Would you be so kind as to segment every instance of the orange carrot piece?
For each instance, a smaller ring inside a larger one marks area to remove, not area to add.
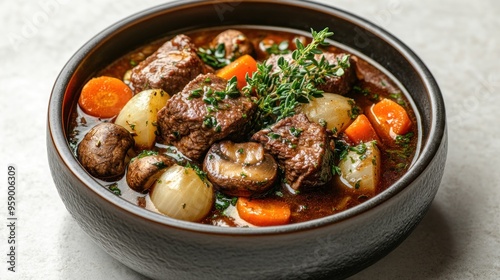
[[[249,55],[243,55],[232,62],[226,66],[217,71],[217,76],[224,78],[228,80],[236,76],[238,84],[238,89],[242,89],[247,83],[246,78],[247,73],[251,77],[253,73],[257,70],[257,63],[253,57]]]
[[[90,79],[83,87],[81,93],[78,103],[82,110],[86,113],[93,116],[103,118],[110,118],[116,116],[129,100],[132,98],[133,94],[132,90],[122,81],[116,78],[105,76]]]
[[[395,102],[389,99],[383,99],[370,107],[369,113],[369,117],[374,127],[379,134],[382,134],[386,137],[390,139],[395,139],[396,136],[406,134],[411,129],[412,123],[406,111],[402,106]]]
[[[248,198],[240,197],[237,202],[236,206],[239,216],[244,220],[254,225],[259,226],[268,226],[281,225],[289,223],[291,215],[291,211],[289,206],[285,202],[277,201],[270,201],[266,200],[256,199],[249,200]]]
[[[360,114],[345,130],[344,132],[349,139],[355,144],[357,145],[361,143],[366,143],[375,140],[380,140],[374,129],[372,125],[368,119],[364,114]]]

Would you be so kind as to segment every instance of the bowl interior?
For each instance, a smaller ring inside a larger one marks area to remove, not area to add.
[[[49,130],[60,155],[67,165],[88,187],[111,203],[127,211],[133,212],[156,222],[203,231],[239,233],[244,234],[278,232],[315,227],[343,220],[368,210],[382,203],[402,190],[418,176],[431,161],[438,148],[445,129],[444,108],[443,101],[436,83],[425,66],[415,54],[395,37],[371,23],[339,9],[305,1],[272,1],[251,0],[247,1],[180,1],[163,5],[141,12],[119,22],[100,33],[83,46],[70,60],[63,69],[55,84],[49,106]],[[309,222],[279,227],[248,229],[226,229],[174,220],[140,208],[125,201],[108,192],[86,173],[73,156],[67,141],[67,129],[71,111],[78,97],[79,91],[83,84],[100,70],[121,56],[138,47],[152,41],[195,29],[235,25],[242,25],[276,27],[308,32],[312,29],[319,30],[328,27],[335,33],[333,40],[379,65],[390,73],[407,92],[409,99],[413,101],[414,110],[421,116],[419,125],[420,137],[419,154],[410,170],[396,183],[384,192],[360,205],[338,214]]]

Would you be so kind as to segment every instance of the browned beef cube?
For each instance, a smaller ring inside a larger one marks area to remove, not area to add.
[[[352,88],[356,80],[356,74],[353,66],[352,65],[356,62],[351,58],[349,58],[349,62],[351,66],[344,70],[344,74],[340,77],[334,76],[329,76],[325,78],[325,83],[317,85],[318,89],[325,91],[323,92],[334,93],[344,95],[348,93]],[[324,54],[325,59],[331,64],[338,65],[338,59],[342,59],[342,57],[347,54],[341,53],[334,53],[326,52],[320,55],[316,55],[315,58],[319,61]],[[292,61],[292,54],[287,54],[285,55],[273,55],[267,60],[266,64],[270,64],[273,65],[273,72],[279,69],[277,64],[279,57],[283,56],[288,62]]]
[[[135,93],[137,93],[145,89],[164,89],[168,94],[173,95],[182,90],[186,84],[200,74],[204,73],[213,72],[212,68],[207,67],[198,56],[196,51],[196,47],[188,36],[184,35],[179,35],[163,44],[158,50],[132,69],[130,80]]]
[[[248,130],[248,122],[256,112],[257,106],[250,98],[242,95],[236,90],[236,94],[224,95],[228,81],[213,74],[204,74],[197,77],[192,81],[178,94],[173,96],[158,113],[158,121],[159,141],[164,144],[173,145],[183,154],[193,160],[200,160],[214,142],[222,139],[235,137]]]
[[[294,190],[308,189],[314,187],[323,185],[329,181],[332,177],[331,166],[333,157],[329,145],[329,140],[326,129],[322,126],[311,121],[303,114],[298,114],[291,117],[286,118],[278,122],[269,128],[261,130],[252,136],[252,140],[262,143],[267,151],[277,159],[280,167],[284,173],[287,184]]]
[[[348,93],[352,88],[356,80],[356,75],[353,64],[355,63],[353,59],[349,57],[349,63],[351,66],[344,70],[344,74],[340,77],[334,76],[326,76],[324,84],[318,85],[318,89],[322,90],[328,93],[334,93],[344,95]],[[323,54],[330,64],[338,65],[338,60],[341,60],[346,54],[343,53],[339,54],[325,52]]]
[[[360,82],[360,86],[365,90],[369,90],[373,94],[386,92],[393,93],[397,93],[401,91],[398,86],[390,79],[379,69],[366,61],[354,56],[352,58],[355,62],[354,67],[357,78]]]

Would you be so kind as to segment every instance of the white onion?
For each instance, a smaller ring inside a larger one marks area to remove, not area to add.
[[[161,90],[145,90],[133,96],[127,103],[116,118],[115,123],[124,127],[133,134],[136,146],[140,149],[151,149],[154,145],[156,138],[156,129],[157,114],[160,109],[163,108],[170,97],[167,93]]]
[[[323,93],[323,97],[314,99],[302,106],[302,110],[309,120],[318,123],[325,121],[327,129],[339,133],[346,129],[353,121],[351,117],[351,111],[353,108],[354,100],[338,94],[328,93]]]
[[[350,150],[345,159],[340,162],[339,165],[341,172],[341,181],[345,187],[349,188],[355,193],[360,195],[364,194],[370,196],[375,194],[376,187],[380,179],[380,164],[381,166],[380,152],[376,145],[376,142],[370,142],[365,144],[366,146],[366,152],[361,155],[358,152]]]
[[[214,201],[212,185],[206,180],[202,180],[192,168],[185,167],[175,164],[167,169],[159,178],[153,187],[150,193],[151,200],[156,208],[159,212],[173,218],[189,221],[199,221],[206,216],[211,209]]]

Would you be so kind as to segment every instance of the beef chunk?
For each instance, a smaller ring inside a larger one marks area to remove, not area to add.
[[[356,74],[353,66],[352,65],[356,62],[351,58],[349,58],[349,62],[351,66],[346,69],[343,75],[339,77],[335,76],[330,76],[325,78],[325,83],[317,85],[317,88],[324,91],[324,92],[333,93],[344,95],[348,93],[351,89],[356,80]],[[337,65],[339,60],[346,54],[342,53],[334,53],[326,52],[320,55],[316,55],[316,59],[320,60],[322,55],[324,55],[325,59],[331,64]],[[273,65],[273,70],[278,70],[278,64],[277,66],[278,59],[282,56],[288,61],[292,61],[292,54],[287,54],[285,55],[273,55],[267,60],[267,64]]]
[[[255,113],[257,108],[256,104],[249,98],[240,94],[237,89],[233,89],[230,94],[225,94],[228,81],[213,74],[204,74],[197,77],[192,81],[178,94],[173,96],[158,113],[158,120],[159,142],[169,145],[174,145],[186,156],[193,160],[200,160],[213,143],[224,138],[237,139],[250,127],[246,124]]]
[[[383,94],[384,92],[395,93],[401,92],[398,86],[390,79],[380,70],[366,61],[362,60],[355,56],[351,57],[355,62],[354,66],[355,72],[359,81],[361,86],[364,89],[368,89],[370,92],[375,93]]]
[[[213,72],[213,70],[205,65],[197,55],[196,51],[196,47],[188,36],[184,35],[178,35],[164,44],[155,52],[132,69],[130,78],[131,86],[136,94],[145,89],[164,89],[168,94],[173,95],[181,91],[186,84],[200,74],[203,73]]]
[[[322,90],[329,93],[335,93],[343,95],[347,94],[352,88],[354,83],[356,80],[356,74],[353,66],[354,62],[353,58],[349,58],[349,63],[351,66],[346,69],[344,73],[341,77],[331,76],[325,78],[326,82],[318,86],[318,89]],[[327,52],[323,54],[330,64],[338,64],[338,60],[340,60],[347,54],[336,54]]]
[[[252,54],[254,49],[252,44],[248,38],[241,32],[237,30],[229,29],[224,31],[217,35],[211,43],[211,48],[216,48],[220,44],[224,44],[225,49],[226,59],[233,60],[243,55],[248,54]]]
[[[262,143],[267,151],[276,158],[280,167],[284,173],[287,182],[293,190],[306,189],[326,184],[332,177],[331,166],[333,157],[329,145],[329,140],[326,129],[322,126],[313,122],[310,122],[304,114],[298,114],[291,117],[286,118],[278,122],[268,129],[264,129],[256,133],[252,136],[252,140]]]

